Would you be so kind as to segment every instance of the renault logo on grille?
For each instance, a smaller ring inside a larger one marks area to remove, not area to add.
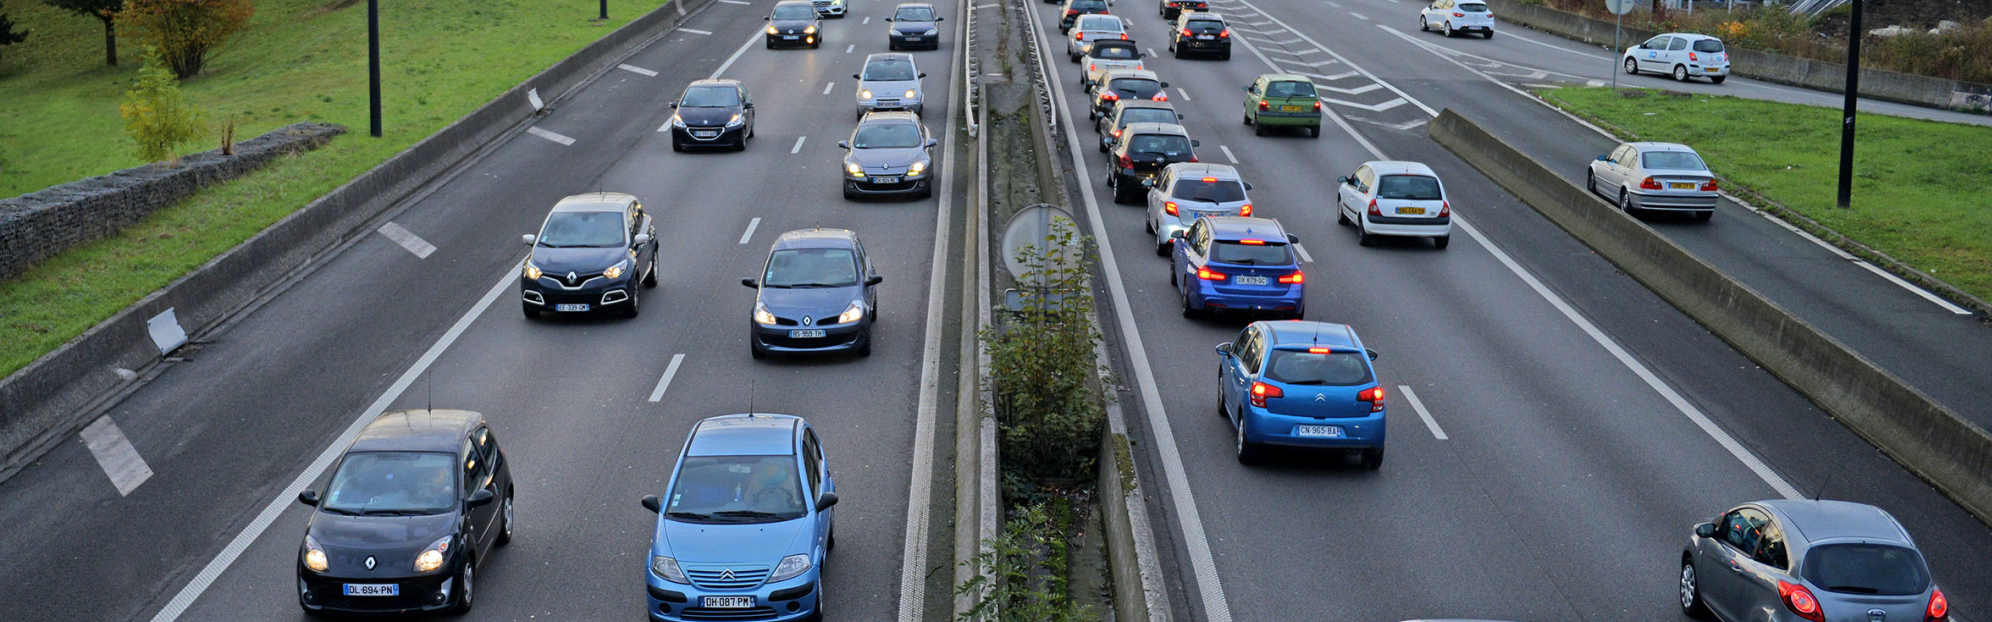
[[[802,320],[802,324],[806,326],[813,325],[813,318],[809,316],[805,316]]]
[[[736,580],[736,574],[730,569],[723,569],[719,576],[720,580],[731,581]]]
[[[1876,608],[1867,610],[1867,617],[1870,622],[1882,622],[1885,620],[1887,613],[1884,609]]]
[[[376,569],[377,561],[374,556],[367,556],[363,562],[366,569],[371,570]]]
[[[566,281],[571,285],[575,283],[578,279],[578,275],[574,272],[570,271],[567,276]]]

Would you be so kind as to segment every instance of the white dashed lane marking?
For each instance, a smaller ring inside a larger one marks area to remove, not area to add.
[[[1240,163],[1231,150],[1229,150],[1228,146],[1220,145],[1220,149],[1230,163],[1235,165]]]
[[[806,136],[799,136],[793,147],[792,146],[791,154],[798,154],[806,139]]]
[[[649,77],[658,76],[658,72],[651,70],[634,66],[627,64],[619,64],[617,68]]]
[[[527,130],[528,133],[538,136],[565,146],[572,145],[575,141],[574,139],[554,132],[536,127],[532,127]]]
[[[424,259],[436,250],[436,247],[396,223],[388,222],[377,228],[377,232],[393,241],[419,258]]]
[[[834,82],[827,83],[822,94],[827,95],[830,93],[834,86]]]
[[[1182,88],[1178,87],[1179,94],[1185,102],[1194,101],[1192,97]]]
[[[686,28],[681,28],[680,31],[683,32],[701,35],[711,35],[712,33],[708,31]]]
[[[1293,246],[1294,250],[1299,254],[1304,263],[1313,263],[1314,261],[1310,254],[1306,251],[1302,245],[1295,243]]]
[[[1409,386],[1399,385],[1399,389],[1430,430],[1437,440],[1445,440],[1449,438]]]
[[[150,478],[153,472],[109,416],[103,416],[84,429],[80,435],[89,450],[123,497]]]
[[[761,220],[758,216],[751,219],[749,224],[738,241],[738,244],[746,244],[751,238]]]
[[[658,402],[666,391],[685,357],[684,353],[678,353],[673,355],[659,381],[648,398],[648,402]]]
[[[855,44],[851,44],[847,46],[846,54],[847,53],[848,54],[852,52],[855,48]]]

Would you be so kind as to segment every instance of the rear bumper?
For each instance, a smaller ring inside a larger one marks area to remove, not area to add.
[[[1283,289],[1276,287],[1269,287],[1262,292],[1247,293],[1236,291],[1221,291],[1215,286],[1190,275],[1184,278],[1194,281],[1189,289],[1188,301],[1192,309],[1203,311],[1232,312],[1263,312],[1304,313],[1304,284],[1285,285]]]
[[[1321,125],[1322,114],[1318,112],[1304,112],[1294,113],[1271,111],[1261,111],[1254,114],[1254,123],[1270,126],[1298,126],[1317,127]]]
[[[1363,216],[1363,231],[1373,235],[1412,237],[1442,237],[1450,235],[1452,227],[1449,217],[1420,218],[1377,216],[1370,216],[1366,212]]]
[[[1383,448],[1386,436],[1385,412],[1376,412],[1367,417],[1339,418],[1323,418],[1283,415],[1269,412],[1267,409],[1246,404],[1240,424],[1245,426],[1244,435],[1247,442],[1260,444],[1311,448],[1356,449]],[[1300,425],[1336,426],[1342,430],[1342,438],[1328,438],[1297,435],[1295,428]]]
[[[1713,211],[1716,207],[1718,196],[1714,193],[1687,195],[1629,193],[1629,198],[1633,208],[1653,210],[1704,211]]]

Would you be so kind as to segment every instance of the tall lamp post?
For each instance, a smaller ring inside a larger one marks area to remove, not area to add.
[[[378,8],[378,0],[368,0],[367,18],[369,55],[369,83],[370,135],[374,137],[382,137],[382,116],[380,66]]]
[[[1837,202],[1839,208],[1850,208],[1853,174],[1853,157],[1855,140],[1856,115],[1862,31],[1861,16],[1861,0],[1851,0],[1850,30],[1845,85]]]

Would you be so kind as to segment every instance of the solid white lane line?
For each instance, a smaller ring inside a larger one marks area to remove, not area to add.
[[[679,31],[689,33],[701,35],[712,35],[713,33],[708,31],[686,28],[680,28]]]
[[[1292,245],[1294,249],[1305,263],[1312,263],[1315,261],[1300,243],[1296,243]]]
[[[751,6],[750,2],[739,0],[718,0],[723,3],[746,6]]]
[[[1352,12],[1349,14],[1357,18],[1365,21],[1369,21],[1371,19],[1366,16],[1360,13]]]
[[[98,463],[122,496],[126,496],[151,476],[153,472],[109,416],[100,417],[81,432],[80,436]]]
[[[1215,564],[1214,557],[1174,433],[1158,391],[1159,387],[1129,302],[1126,286],[1122,279],[1092,184],[1093,177],[1075,125],[1070,115],[1061,115],[1068,147],[1073,156],[1078,184],[1098,251],[1101,271],[1106,277],[1118,326],[1123,328],[1123,343],[1135,373],[1135,383],[1170,494],[1171,508],[1181,529],[1206,622],[1232,622],[1232,617]],[[1031,19],[1032,27],[1038,29],[1041,54],[1051,55],[1050,37],[1040,19]],[[1056,102],[1068,102],[1064,80],[1050,80]],[[901,622],[913,622],[902,615]]]
[[[572,145],[575,141],[574,139],[555,132],[536,127],[527,128],[527,132],[533,135],[538,136],[565,146]]]
[[[754,44],[762,39],[763,35],[761,30],[757,29],[750,33],[748,38],[710,75],[708,79],[717,79],[746,51]]]
[[[1437,440],[1448,440],[1448,437],[1436,421],[1409,386],[1399,384],[1399,388],[1413,408],[1422,419]]]
[[[436,250],[436,247],[428,243],[420,237],[397,224],[392,222],[387,222],[377,229],[378,232],[418,257],[424,259]]]
[[[1184,88],[1178,87],[1179,94],[1185,102],[1194,101],[1194,100]]]
[[[851,45],[847,45],[847,49],[846,52],[847,54],[851,53],[854,49],[855,48],[855,44],[849,44]]]
[[[658,72],[651,70],[626,64],[619,64],[617,68],[649,77],[658,76]]]
[[[798,137],[791,150],[791,154],[798,154],[806,139],[806,136],[798,136]]]
[[[296,502],[297,495],[320,476],[339,456],[365,426],[376,418],[418,378],[501,296],[514,288],[524,260],[504,270],[495,285],[384,392],[337,438],[283,490],[240,532],[163,608],[152,618],[152,622],[174,622],[287,509]]]
[[[1241,163],[1227,146],[1219,145],[1221,151],[1230,163],[1235,165]]]
[[[737,242],[739,244],[746,244],[751,238],[762,218],[756,217],[751,219],[749,224]]]
[[[992,8],[996,8],[1002,5],[999,4],[985,4],[973,7],[977,10],[982,10]]]
[[[1520,36],[1508,35],[1503,39],[1517,40],[1563,52],[1595,59],[1610,59],[1611,57],[1574,50],[1551,44],[1532,40],[1525,36]]]
[[[678,370],[685,357],[684,353],[678,353],[673,355],[659,381],[648,398],[649,402],[658,402],[664,394]]]
[[[828,95],[834,87],[835,82],[830,82],[825,84],[826,85],[822,93],[824,95]]]
[[[1938,305],[1955,314],[1964,315],[1970,315],[1971,311],[1959,307],[1947,300],[1909,282],[1879,267],[1864,261],[1857,261],[1853,263],[1929,301]]]

